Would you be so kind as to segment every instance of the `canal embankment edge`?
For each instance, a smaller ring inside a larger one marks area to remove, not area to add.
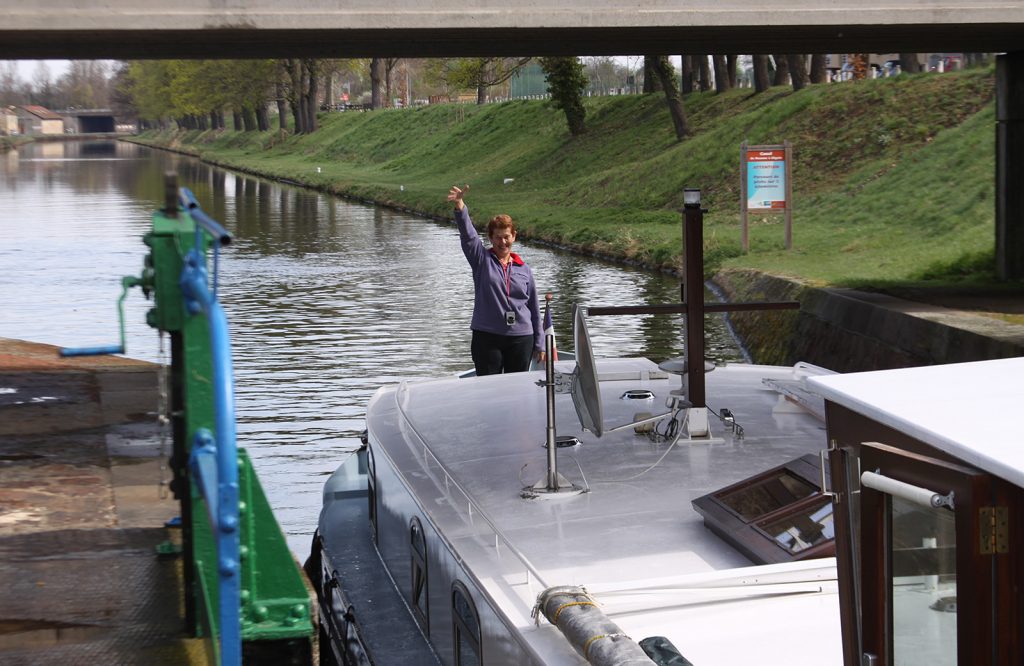
[[[1002,321],[963,310],[871,292],[845,288],[812,286],[794,278],[773,275],[752,269],[723,269],[709,279],[730,302],[795,300],[801,303],[799,311],[759,311],[729,314],[731,328],[752,360],[757,363],[789,365],[801,361],[812,363],[841,372],[852,372],[1024,356],[1024,325]],[[123,140],[192,157],[214,166],[322,192],[351,201],[377,206],[445,223],[448,218],[388,200],[374,200],[300,178],[285,178],[217,159],[186,148],[128,137]],[[646,270],[677,273],[618,256],[601,254],[570,244],[556,244],[530,239],[544,246]]]
[[[761,363],[786,365],[804,361],[842,372],[851,372],[1024,356],[1024,326],[964,310],[904,299],[885,294],[843,288],[811,286],[794,279],[769,275],[753,270],[729,269],[718,272],[713,281],[730,301],[800,301],[799,311],[768,311],[730,314],[730,324],[755,361]]]

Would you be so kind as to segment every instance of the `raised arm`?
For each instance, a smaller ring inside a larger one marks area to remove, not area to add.
[[[448,194],[447,199],[449,201],[454,201],[456,210],[461,211],[465,205],[463,199],[464,194],[469,188],[468,184],[461,188],[456,186],[452,186]]]
[[[448,194],[447,200],[455,203],[455,222],[460,234],[461,243],[464,254],[475,270],[485,260],[486,252],[482,241],[473,224],[469,214],[469,210],[463,200],[464,194],[470,187],[466,185],[461,188],[453,185]]]

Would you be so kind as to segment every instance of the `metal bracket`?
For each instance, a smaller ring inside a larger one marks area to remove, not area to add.
[[[1009,523],[1007,507],[988,507],[979,507],[980,553],[984,555],[1005,554],[1009,553]]]
[[[838,451],[838,446],[835,439],[829,439],[829,449],[824,449],[819,451],[820,469],[820,491],[822,495],[830,498],[833,504],[840,504],[840,496],[839,494],[827,489],[826,476],[825,470],[828,463],[827,455],[834,451]]]

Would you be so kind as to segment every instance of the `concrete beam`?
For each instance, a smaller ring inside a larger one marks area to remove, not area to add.
[[[318,57],[478,55],[614,54],[645,53],[894,52],[958,51],[993,52],[1012,50],[1024,37],[1024,4],[1006,0],[875,0],[870,6],[825,4],[817,0],[781,0],[768,6],[743,0],[649,0],[626,2],[611,0],[385,0],[309,0],[298,4],[276,0],[181,0],[160,6],[143,0],[108,0],[101,2],[58,0],[29,5],[21,0],[0,0],[0,58],[145,58],[314,56]]]

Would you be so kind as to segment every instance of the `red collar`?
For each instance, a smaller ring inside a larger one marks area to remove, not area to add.
[[[514,264],[521,266],[525,263],[519,255],[513,252],[510,252],[510,256]],[[488,249],[497,260],[497,256],[492,247]]]

